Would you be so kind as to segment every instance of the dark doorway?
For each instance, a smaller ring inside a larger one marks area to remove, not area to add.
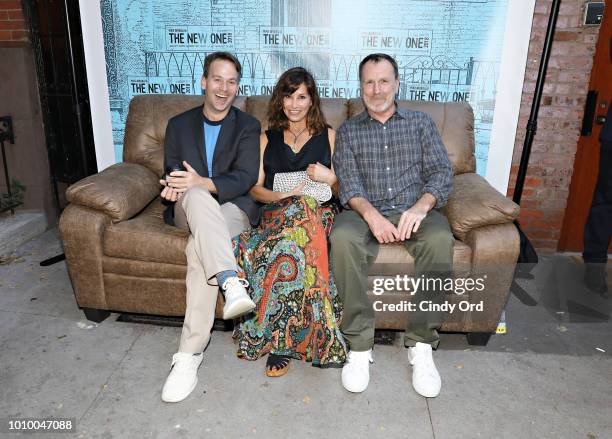
[[[64,0],[22,0],[23,10],[30,25],[32,44],[36,60],[37,73],[47,147],[56,200],[60,210],[64,207],[63,192],[68,185],[97,172],[83,45],[78,1]]]
[[[584,230],[592,199],[598,174],[600,149],[599,135],[607,114],[608,109],[612,103],[612,47],[612,4],[606,8],[602,21],[592,69],[582,131],[578,142],[568,200],[558,250],[563,251],[583,251]],[[612,253],[612,243],[607,251]]]

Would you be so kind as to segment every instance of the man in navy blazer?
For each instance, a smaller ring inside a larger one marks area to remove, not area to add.
[[[258,222],[258,207],[248,192],[257,181],[259,169],[259,146],[260,124],[255,118],[231,106],[237,94],[241,72],[241,65],[234,55],[226,52],[216,52],[206,56],[201,84],[205,93],[203,106],[192,109],[176,116],[169,121],[165,137],[165,169],[171,169],[181,165],[185,170],[170,171],[160,183],[164,186],[161,195],[170,205],[163,215],[166,222],[191,231],[186,248],[187,264],[187,306],[178,353],[173,355],[171,369],[162,391],[162,401],[177,402],[186,398],[197,386],[197,371],[202,361],[202,353],[210,338],[219,286],[225,297],[223,319],[231,319],[252,310],[256,306],[246,292],[247,282],[237,277],[236,264],[231,245],[231,238]]]

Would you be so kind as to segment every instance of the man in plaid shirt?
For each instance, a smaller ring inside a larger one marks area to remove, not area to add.
[[[362,392],[367,388],[374,341],[374,311],[366,293],[368,269],[376,257],[380,243],[402,242],[415,259],[416,276],[441,277],[451,272],[454,240],[447,219],[436,210],[445,205],[452,186],[453,170],[436,126],[428,114],[399,108],[394,100],[399,88],[398,66],[393,58],[385,54],[371,54],[363,59],[359,67],[362,98],[367,110],[343,123],[337,132],[333,165],[340,184],[340,201],[347,208],[336,217],[331,236],[331,251],[336,284],[344,306],[341,330],[350,348],[348,359],[342,371],[342,384],[350,392]],[[417,302],[417,310],[410,313],[404,339],[409,361],[413,368],[413,388],[424,397],[436,397],[440,392],[441,380],[432,358],[432,347],[436,349],[439,339],[440,314],[420,310]],[[439,300],[441,291],[417,292],[423,302]]]

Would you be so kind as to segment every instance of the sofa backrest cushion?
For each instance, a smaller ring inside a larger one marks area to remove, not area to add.
[[[183,95],[141,95],[133,98],[130,104],[126,124],[123,151],[123,161],[142,164],[161,177],[163,173],[164,141],[167,124],[170,118],[203,103],[203,96]],[[238,97],[233,105],[244,111],[246,110],[246,97]]]
[[[125,132],[123,158],[125,162],[137,163],[147,167],[160,176],[163,174],[163,149],[166,126],[169,119],[178,114],[203,103],[203,96],[181,95],[142,95],[134,97],[130,103]],[[451,103],[411,101],[399,101],[399,105],[409,109],[426,112],[432,117],[438,128],[449,155],[455,174],[475,172],[474,139],[474,115],[468,103]],[[361,112],[364,108],[361,99],[338,99],[324,98],[322,102],[322,109],[328,123],[336,130],[344,120]],[[266,118],[269,96],[240,96],[233,102],[236,107],[253,115],[262,123],[262,131],[268,128]]]

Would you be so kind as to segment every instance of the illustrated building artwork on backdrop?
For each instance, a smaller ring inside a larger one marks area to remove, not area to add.
[[[235,52],[244,68],[240,89],[240,95],[269,94],[280,73],[291,67],[302,65],[316,76],[322,97],[359,98],[358,64],[364,55],[373,52],[383,52],[394,56],[398,62],[401,85],[399,99],[434,101],[468,101],[474,109],[476,120],[476,152],[478,174],[485,175],[508,0],[472,1],[406,1],[399,8],[396,0],[314,0],[306,2],[295,0],[238,0],[219,2],[212,0],[194,0],[181,2],[142,0],[101,0],[107,68],[116,160],[121,161],[123,133],[129,100],[135,95],[171,93],[201,94],[200,81],[205,56],[212,51],[223,50]]]

